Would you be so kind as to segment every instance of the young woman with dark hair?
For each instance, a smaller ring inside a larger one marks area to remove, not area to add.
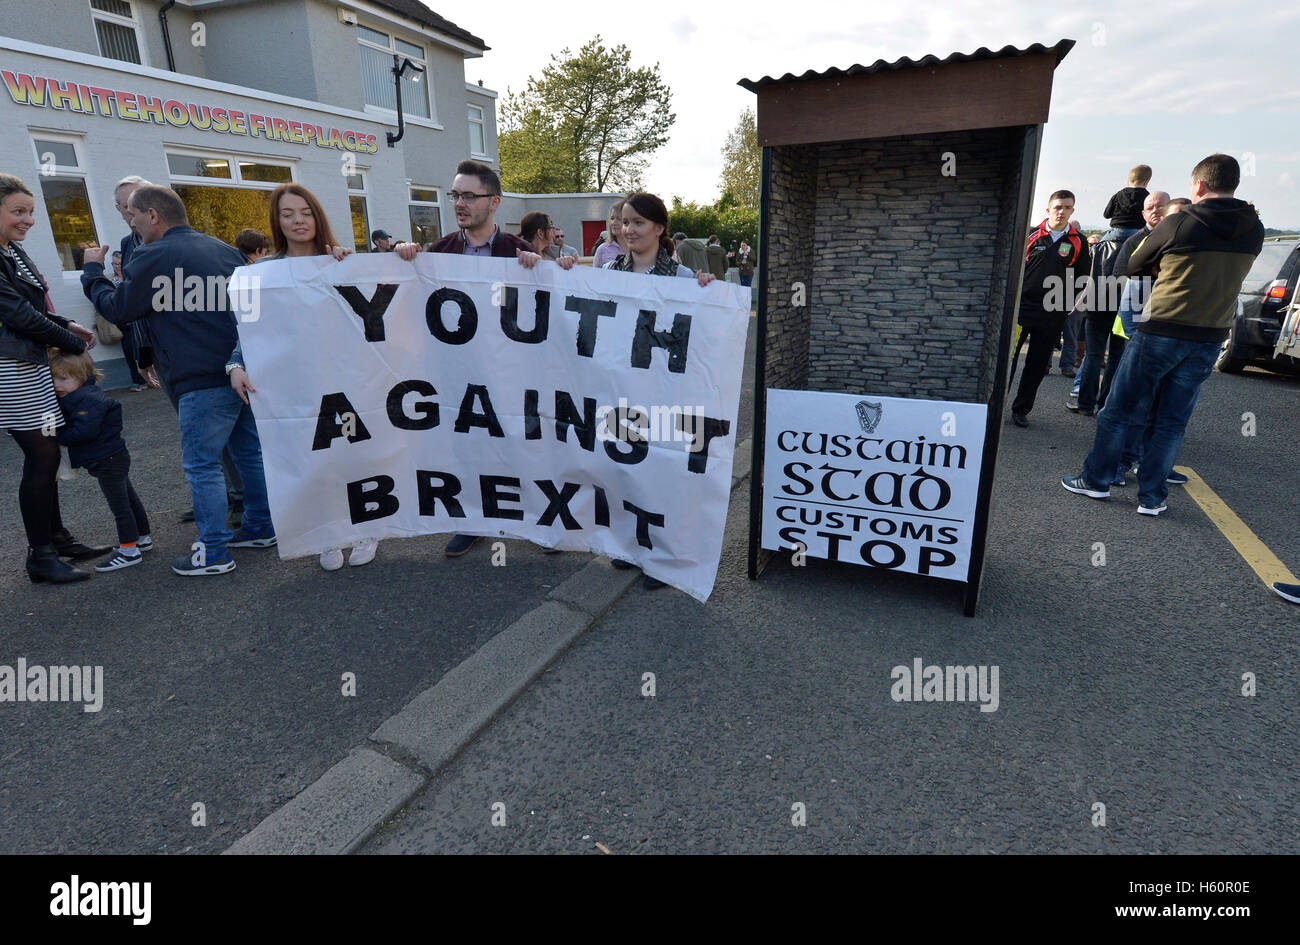
[[[621,211],[622,230],[627,251],[603,268],[620,271],[696,278],[700,286],[705,286],[717,277],[702,269],[698,274],[673,259],[674,246],[669,234],[669,219],[667,210],[662,200],[655,195],[643,192],[634,192],[625,198]]]
[[[521,223],[520,238],[529,243],[538,255],[545,255],[547,250],[554,242],[554,227],[549,215],[542,211],[531,211],[523,216]]]
[[[275,251],[267,260],[328,255],[340,260],[353,252],[353,248],[340,246],[335,238],[320,202],[310,190],[296,183],[281,184],[272,193],[270,204],[270,227]],[[247,393],[256,393],[243,366],[242,348],[237,345],[227,369],[233,386],[247,404]],[[359,567],[374,560],[379,541],[371,539],[361,539],[353,545],[348,564]],[[342,548],[333,548],[322,553],[319,558],[320,566],[327,571],[339,570],[345,564]]]
[[[60,515],[56,475],[61,457],[55,432],[64,423],[49,368],[47,345],[79,353],[95,345],[94,332],[52,313],[45,281],[20,245],[34,224],[34,195],[18,177],[0,173],[0,429],[8,431],[24,454],[23,469],[19,489],[19,505],[29,545],[25,567],[32,582],[66,583],[90,578],[90,573],[63,563],[61,556],[80,560],[97,557],[113,549],[82,546],[64,529]]]
[[[635,192],[628,195],[623,202],[621,210],[622,233],[628,251],[603,267],[608,270],[690,278],[695,277],[702,288],[716,279],[715,275],[702,269],[698,274],[673,259],[674,246],[669,233],[669,219],[667,210],[660,197],[644,192]],[[645,574],[643,584],[646,589],[655,589],[665,586],[665,582]],[[630,563],[616,559],[611,562],[617,569],[628,569],[635,566]]]

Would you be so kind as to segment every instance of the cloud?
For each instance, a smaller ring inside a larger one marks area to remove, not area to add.
[[[669,25],[670,30],[681,42],[688,42],[693,34],[697,31],[697,27],[691,19],[683,16],[672,21]]]

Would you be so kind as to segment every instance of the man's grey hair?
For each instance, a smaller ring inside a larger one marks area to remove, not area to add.
[[[123,187],[129,185],[151,185],[150,181],[138,175],[130,175],[123,178],[117,182],[114,188],[114,194]]]

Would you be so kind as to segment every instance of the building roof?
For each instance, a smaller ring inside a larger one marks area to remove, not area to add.
[[[1014,58],[1051,52],[1055,54],[1057,65],[1075,44],[1074,40],[1064,39],[1051,48],[1036,43],[1024,49],[1008,45],[995,52],[984,46],[969,54],[953,53],[942,60],[930,53],[917,60],[903,57],[892,62],[878,60],[868,66],[856,64],[846,69],[831,68],[821,72],[810,70],[797,76],[789,72],[779,78],[768,76],[756,80],[742,79],[737,83],[751,92],[757,92],[760,87],[830,78],[849,77],[932,67],[957,63],[1008,58]]]
[[[484,51],[489,49],[483,40],[440,16],[419,0],[370,0],[375,4],[400,14],[412,20],[435,29]]]

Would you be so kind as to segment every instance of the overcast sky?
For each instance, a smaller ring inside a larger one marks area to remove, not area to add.
[[[1295,0],[1145,0],[1086,0],[1053,4],[1035,0],[940,0],[903,2],[803,0],[647,4],[586,2],[507,3],[457,8],[432,0],[427,4],[493,47],[482,59],[466,60],[466,77],[504,93],[520,87],[565,45],[575,50],[598,32],[608,46],[626,44],[634,67],[656,63],[674,92],[675,122],[669,144],[654,155],[645,183],[658,194],[712,202],[719,194],[720,148],[742,110],[756,99],[736,81],[908,57],[1043,43],[1074,38],[1076,45],[1056,71],[1037,180],[1034,213],[1045,207],[1050,191],[1064,187],[1077,193],[1079,223],[1102,226],[1102,207],[1135,163],[1150,163],[1156,172],[1151,186],[1186,196],[1191,167],[1203,156],[1221,150],[1244,161],[1239,197],[1255,203],[1266,226],[1300,229],[1300,85],[1294,74],[1300,55],[1300,3]]]

